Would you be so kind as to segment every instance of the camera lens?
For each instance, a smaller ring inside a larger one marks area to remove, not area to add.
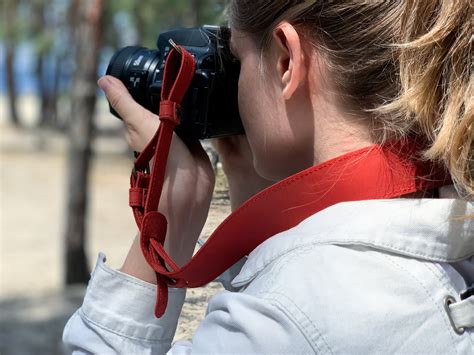
[[[140,104],[146,108],[151,110],[151,98],[148,89],[149,85],[154,81],[154,77],[157,73],[157,67],[159,59],[159,52],[156,50],[151,50],[143,47],[133,46],[129,46],[121,49],[116,52],[110,61],[106,73],[119,79],[123,82],[134,99]]]

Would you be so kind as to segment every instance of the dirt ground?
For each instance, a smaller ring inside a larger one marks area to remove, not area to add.
[[[65,148],[68,144],[61,135],[50,132],[40,133],[29,130],[17,130],[0,120],[0,354],[61,354],[60,337],[64,324],[73,311],[80,306],[84,292],[84,286],[62,288],[62,240],[64,228],[64,211],[66,200],[66,159]],[[136,232],[136,228],[128,204],[128,183],[131,161],[125,153],[126,147],[120,137],[100,137],[95,141],[94,148],[97,153],[93,161],[91,177],[87,252],[91,269],[100,250],[107,254],[107,264],[112,267],[120,267]],[[205,312],[207,301],[211,296],[222,289],[218,283],[212,283],[203,288],[189,289],[175,339],[185,339],[191,337]],[[220,181],[203,234],[204,239],[229,214],[230,208],[224,182]]]

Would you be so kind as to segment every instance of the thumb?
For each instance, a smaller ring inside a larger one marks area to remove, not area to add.
[[[122,82],[118,79],[112,76],[107,75],[102,77],[98,81],[98,85],[104,92],[110,104],[124,121],[127,124],[131,126],[135,126],[143,124],[143,119],[149,116],[155,118],[154,114],[144,108],[134,100]]]

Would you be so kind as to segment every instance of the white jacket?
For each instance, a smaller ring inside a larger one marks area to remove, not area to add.
[[[253,353],[274,354],[474,354],[474,295],[461,301],[460,294],[474,284],[474,219],[460,219],[456,217],[474,213],[474,203],[455,199],[393,199],[340,203],[315,214],[295,227],[271,238],[255,249],[231,283],[234,292],[225,291],[210,299],[206,316],[191,341],[183,341],[171,344],[185,294],[184,290],[170,289],[168,310],[162,319],[154,319],[155,286],[105,267],[102,254],[94,271],[82,306],[71,318],[64,329],[63,340],[70,350],[77,353],[170,354],[249,354]],[[448,299],[454,303],[446,305]]]

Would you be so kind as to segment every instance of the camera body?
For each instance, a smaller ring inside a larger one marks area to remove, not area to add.
[[[244,130],[239,114],[237,96],[238,81],[240,70],[240,64],[231,53],[229,47],[230,31],[227,27],[209,26],[197,28],[171,30],[160,34],[157,41],[157,50],[134,46],[125,47],[117,51],[110,61],[106,73],[120,79],[137,102],[150,111],[158,114],[161,97],[161,91],[165,61],[171,49],[170,39],[190,52],[196,60],[196,68],[194,77],[181,105],[181,123],[175,128],[175,132],[184,139],[203,139],[227,136],[231,135],[244,134]],[[110,111],[119,118],[118,114],[110,106]]]

